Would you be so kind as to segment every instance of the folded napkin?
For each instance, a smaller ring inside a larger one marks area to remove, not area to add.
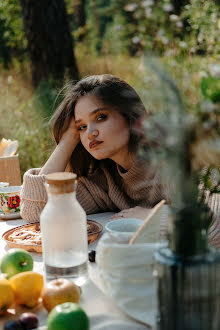
[[[104,293],[111,297],[119,308],[128,315],[138,321],[145,323],[146,325],[154,327],[156,322],[157,303],[156,294],[156,281],[153,277],[154,261],[153,255],[154,251],[167,243],[146,243],[129,245],[125,243],[120,243],[120,233],[117,239],[117,233],[114,240],[112,235],[105,233],[99,241],[97,248],[96,261],[99,275],[100,287]]]

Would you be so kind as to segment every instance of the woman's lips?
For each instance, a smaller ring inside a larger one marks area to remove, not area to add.
[[[92,141],[91,143],[90,141],[89,148],[92,149],[96,147],[102,143],[104,142],[102,141]]]

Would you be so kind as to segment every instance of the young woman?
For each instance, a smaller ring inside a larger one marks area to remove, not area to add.
[[[32,169],[26,172],[24,176],[22,195],[21,214],[24,219],[31,222],[39,221],[40,214],[47,200],[47,194],[44,186],[45,175],[49,173],[70,170],[78,174],[78,184],[76,194],[78,200],[87,213],[95,213],[107,211],[118,211],[117,217],[124,216],[133,216],[142,218],[146,216],[149,209],[163,199],[169,200],[165,187],[160,183],[159,169],[152,166],[150,159],[146,157],[142,160],[139,155],[139,148],[141,141],[141,135],[135,128],[136,123],[143,118],[147,118],[148,114],[140,98],[134,89],[124,81],[111,75],[105,74],[92,76],[83,79],[74,85],[70,86],[61,104],[52,117],[53,134],[57,145],[54,151],[44,166],[40,169]],[[167,224],[162,225],[161,236],[166,235]]]
[[[39,215],[47,200],[47,195],[44,187],[45,175],[53,172],[69,170],[75,172],[78,176],[77,198],[87,213],[126,210],[138,206],[140,207],[134,210],[146,214],[146,208],[151,208],[165,197],[160,181],[158,171],[150,165],[150,161],[141,160],[138,154],[138,149],[141,138],[140,134],[133,129],[137,121],[141,118],[148,115],[140,98],[133,88],[122,80],[111,75],[106,74],[88,77],[69,87],[65,97],[52,118],[53,134],[57,145],[54,151],[42,169],[32,169],[25,173],[22,194],[22,217],[29,221],[39,221]]]

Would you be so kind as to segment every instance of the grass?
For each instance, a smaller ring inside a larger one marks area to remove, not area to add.
[[[32,89],[28,62],[25,67],[21,68],[16,64],[8,71],[2,71],[0,77],[0,138],[15,139],[19,140],[19,156],[22,176],[27,169],[35,167],[41,167],[45,162],[49,156],[53,147],[50,130],[48,124],[48,120],[52,111],[54,94],[49,100],[46,89],[44,88],[38,94]],[[140,58],[131,58],[123,56],[111,57],[113,56],[95,57],[89,54],[83,46],[79,46],[76,51],[76,56],[81,77],[93,74],[110,73],[120,77],[125,80],[138,90],[144,90],[143,84],[144,82],[143,78],[150,75],[145,69],[143,62]],[[183,97],[185,104],[193,111],[201,99],[200,90],[200,72],[207,69],[207,64],[214,60],[210,58],[195,57],[193,58],[164,58],[160,59],[162,63],[170,74],[175,80]]]

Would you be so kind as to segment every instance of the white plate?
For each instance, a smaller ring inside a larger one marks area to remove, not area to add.
[[[4,213],[0,212],[0,219],[3,220],[10,220],[17,219],[21,218],[20,212],[11,213],[7,214],[2,214]]]

